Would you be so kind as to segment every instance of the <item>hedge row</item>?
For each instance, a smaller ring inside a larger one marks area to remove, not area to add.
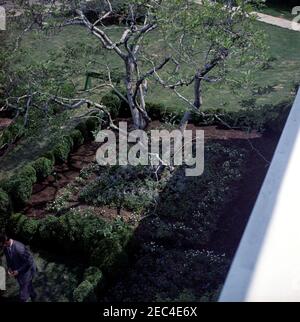
[[[83,281],[74,291],[74,301],[83,301],[95,299],[97,291],[103,287],[104,279],[102,272],[110,276],[119,272],[128,264],[126,249],[128,243],[132,236],[133,231],[131,227],[121,220],[116,220],[112,223],[109,223],[100,218],[88,213],[82,214],[75,212],[71,212],[59,217],[49,216],[43,219],[37,220],[29,218],[21,214],[14,214],[8,219],[7,229],[11,236],[20,238],[32,245],[36,245],[39,247],[44,247],[57,253],[68,254],[73,254],[85,261],[87,266],[91,266],[85,272]]]
[[[102,271],[97,268],[97,267],[92,266],[85,270],[83,280],[73,292],[73,300],[76,302],[96,302],[97,300],[97,292],[98,292],[103,288],[104,284],[104,277]]]
[[[229,111],[225,109],[211,109],[205,110],[203,114],[192,114],[192,122],[196,125],[217,125],[225,127],[229,126],[233,128],[237,128],[249,130],[267,131],[280,134],[284,126],[292,105],[291,103],[285,102],[287,103],[282,103],[275,106],[268,105],[250,109],[243,109],[236,111]]]
[[[99,121],[95,118],[90,118],[84,122],[80,123],[68,134],[63,136],[61,140],[53,147],[53,149],[45,153],[38,159],[26,165],[19,170],[7,180],[2,181],[0,185],[11,200],[15,210],[21,209],[27,203],[31,196],[34,183],[42,180],[52,173],[55,164],[65,162],[68,158],[69,155],[72,150],[78,147],[83,143],[85,138],[87,139],[91,137],[91,132],[97,128]]]
[[[202,112],[204,113],[192,113],[191,122],[196,125],[216,125],[224,127],[229,126],[233,128],[238,128],[247,130],[270,131],[277,133],[281,133],[292,105],[290,102],[284,102],[275,106],[269,105],[245,109],[241,109],[237,111],[229,111],[225,109],[207,109]],[[178,111],[174,111],[169,107],[162,103],[146,102],[146,109],[149,115],[152,120],[159,120],[163,122],[171,122],[177,124],[180,122],[184,114],[184,110]],[[103,98],[103,104],[105,104],[114,111],[112,116],[130,117],[130,110],[128,104],[119,98],[114,92],[111,92]],[[121,90],[121,93],[126,96],[125,90]]]
[[[58,217],[51,215],[39,220],[32,219],[22,214],[14,214],[10,216],[7,227],[9,232],[14,236],[17,236],[31,244],[42,245],[48,249],[52,249],[63,254],[68,254],[72,253],[82,258],[86,259],[89,264],[97,267],[105,272],[109,271],[113,268],[116,261],[126,262],[126,257],[123,252],[132,234],[132,229],[125,223],[121,220],[115,220],[112,224],[90,213],[82,214],[74,211]]]

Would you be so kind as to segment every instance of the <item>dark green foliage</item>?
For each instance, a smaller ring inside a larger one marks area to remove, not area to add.
[[[80,131],[83,136],[86,137],[87,135],[87,127],[85,123],[86,122],[80,122],[80,123],[76,125],[75,129]]]
[[[10,197],[13,202],[14,207],[17,208],[24,206],[31,196],[32,192],[32,188],[33,184],[37,181],[36,172],[34,168],[30,165],[26,165],[9,179],[8,181],[4,183],[4,190],[6,190],[10,196]]]
[[[119,262],[120,253],[124,258],[123,249],[129,241],[132,235],[132,231],[130,227],[122,221],[116,220],[113,224],[106,222],[102,219],[88,213],[82,214],[76,212],[72,212],[60,217],[50,216],[40,220],[31,219],[19,214],[12,216],[9,223],[10,230],[14,234],[39,245],[43,245],[51,249],[56,249],[63,253],[73,253],[89,260],[93,263],[97,263],[100,269],[105,264],[110,265],[111,268]],[[104,245],[108,245],[109,251],[106,251]]]
[[[9,127],[4,130],[0,138],[0,148],[6,144],[10,144],[17,140],[19,138],[24,134],[25,130],[22,124],[16,122],[12,124]]]
[[[8,194],[3,190],[0,187],[0,232],[4,227],[8,218],[9,218],[11,210],[10,207],[10,202]]]
[[[53,165],[52,161],[44,157],[41,157],[32,163],[32,165],[36,172],[37,179],[40,180],[44,179],[45,178],[50,175],[53,170]]]
[[[93,298],[92,300],[91,297],[94,297],[94,288],[92,284],[87,280],[85,280],[74,290],[73,294],[73,298],[75,302],[87,302],[85,301],[93,302]]]
[[[113,93],[120,99],[120,104],[119,117],[131,117],[131,113],[130,108],[128,104],[124,99],[125,97],[127,100],[127,94],[126,90],[124,86],[119,86],[121,87],[117,88],[118,92],[123,96],[118,95],[118,93],[116,92]]]
[[[148,167],[120,166],[102,169],[100,174],[96,180],[84,187],[80,194],[80,199],[88,203],[98,205],[109,205],[119,208],[123,208],[134,211],[140,212],[144,209],[154,205],[155,201],[158,197],[159,191],[162,187],[162,182],[157,182],[154,177],[153,171]]]
[[[41,156],[41,157],[46,158],[51,161],[52,166],[54,166],[55,162],[55,158],[53,153],[52,151],[48,151]]]
[[[72,139],[74,144],[74,148],[76,148],[80,146],[84,143],[84,138],[82,134],[79,130],[74,129],[70,134],[70,135]]]
[[[91,117],[87,119],[86,124],[86,125],[88,132],[92,132],[96,130],[99,126],[99,119],[98,121],[97,117]]]
[[[70,152],[72,148],[72,142],[71,138],[67,137],[63,137],[59,143],[55,146],[53,152],[55,159],[57,163],[61,163],[65,162],[68,158]]]
[[[97,266],[102,270],[106,272],[112,272],[113,268],[117,266],[119,270],[123,264],[127,259],[126,255],[119,240],[117,236],[112,235],[111,237],[101,240],[97,246],[93,251],[91,255],[91,264]]]
[[[234,182],[240,180],[242,176],[242,171],[245,161],[247,155],[245,149],[226,147],[216,143],[212,144],[206,144],[205,151],[205,171],[200,177],[189,177],[185,176],[184,168],[179,168],[170,179],[166,188],[160,196],[160,200],[156,209],[160,219],[153,222],[153,227],[156,227],[155,232],[157,239],[174,243],[179,235],[187,245],[203,245],[208,241],[216,227],[219,217],[222,212],[224,205],[234,198],[238,192],[232,187]],[[192,226],[195,232],[191,234]],[[170,223],[169,217],[173,219]]]
[[[244,109],[237,111],[229,111],[225,109],[208,109],[203,112],[203,114],[199,114],[193,113],[192,122],[197,125],[219,125],[223,127],[241,128],[246,130],[271,131],[277,134],[280,134],[283,128],[291,107],[291,103],[282,103],[275,106],[267,105],[269,106],[256,107]]]
[[[116,118],[119,114],[121,106],[121,101],[119,97],[115,94],[113,93],[109,93],[102,97],[101,103],[108,108],[112,118]]]
[[[75,302],[95,302],[97,298],[96,297],[96,292],[103,283],[103,275],[101,271],[96,267],[90,267],[85,271],[83,281],[74,291],[73,294],[73,298]]]
[[[19,213],[12,215],[8,222],[8,229],[10,233],[12,236],[16,236],[29,242],[34,239],[37,232],[38,226],[38,221],[34,220],[31,219]]]

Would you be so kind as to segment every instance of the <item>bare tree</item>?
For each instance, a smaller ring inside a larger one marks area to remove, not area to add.
[[[171,27],[164,29],[164,37],[172,51],[174,58],[172,62],[176,62],[176,71],[167,77],[157,71],[153,74],[157,80],[163,87],[173,91],[181,99],[187,104],[188,108],[181,121],[180,127],[183,131],[191,117],[192,112],[200,113],[203,102],[203,83],[215,83],[227,80],[233,80],[233,73],[227,73],[231,69],[241,81],[241,69],[245,66],[252,70],[256,70],[264,65],[266,61],[266,50],[263,33],[259,31],[254,22],[255,16],[249,14],[253,9],[248,0],[241,0],[235,1],[235,8],[232,1],[222,1],[222,3],[206,0],[201,1],[201,5],[187,0],[175,0],[166,3],[162,10],[160,20],[168,22]],[[193,86],[193,97],[191,98],[181,93],[180,89],[185,86]],[[185,65],[184,77],[180,71]],[[257,4],[262,1],[251,1]]]
[[[226,61],[238,61],[237,69],[246,63],[250,63],[252,67],[263,60],[262,50],[263,46],[262,36],[253,26],[254,17],[248,15],[252,9],[247,0],[235,0],[237,7],[232,7],[231,1],[226,4],[208,0],[203,0],[200,5],[188,0],[152,0],[148,1],[142,0],[121,1],[116,0],[82,1],[59,1],[35,2],[22,0],[20,4],[25,16],[24,29],[17,41],[16,49],[25,33],[35,26],[47,31],[60,29],[68,26],[79,25],[87,28],[95,39],[105,50],[114,54],[123,64],[124,84],[126,91],[126,96],[116,89],[110,77],[110,66],[107,66],[108,74],[108,80],[105,84],[115,90],[119,96],[127,101],[131,112],[134,128],[144,129],[151,120],[146,110],[145,97],[149,78],[153,77],[165,88],[173,91],[185,102],[187,109],[181,123],[182,131],[191,117],[191,111],[199,112],[202,106],[203,82],[215,83],[227,78],[227,70]],[[34,102],[31,96],[47,97],[45,107],[50,102],[57,102],[58,95],[48,94],[29,88],[26,93],[16,97],[6,100],[6,106],[16,106],[20,100],[25,100],[26,112]],[[109,24],[113,23],[120,23],[119,27],[122,31],[119,38],[111,37],[109,31]],[[157,37],[163,37],[167,45],[165,51],[157,52],[157,48],[153,44],[157,41]],[[194,86],[193,99],[184,96],[179,90],[184,86]],[[84,102],[90,107],[91,100],[80,97],[75,102]],[[67,104],[73,108],[83,104]],[[11,104],[11,99],[15,100],[15,104]],[[180,72],[185,66],[185,73]],[[150,42],[150,46],[146,45],[146,41]]]

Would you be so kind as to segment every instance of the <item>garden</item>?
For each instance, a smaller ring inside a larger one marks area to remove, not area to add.
[[[298,32],[263,23],[248,15],[255,8],[238,0],[241,10],[224,9],[224,3],[205,1],[200,5],[186,0],[162,1],[113,1],[84,1],[81,7],[72,1],[49,4],[39,1],[32,3],[22,2],[8,7],[7,31],[0,31],[1,46],[0,95],[0,229],[28,246],[33,254],[38,270],[34,283],[38,302],[152,302],[217,301],[231,263],[254,205],[299,86],[300,66],[300,36]],[[204,132],[204,170],[201,176],[185,176],[186,164],[169,166],[161,163],[156,167],[145,165],[100,165],[96,158],[97,152],[104,144],[96,139],[98,134],[109,130],[117,134],[119,122],[126,122],[130,131],[141,130],[149,137],[151,130]],[[19,289],[13,279],[8,279],[7,291],[0,294],[0,302],[16,301]],[[255,9],[274,16],[281,11],[273,4],[262,5],[258,0]],[[5,258],[1,255],[1,261],[5,267]]]

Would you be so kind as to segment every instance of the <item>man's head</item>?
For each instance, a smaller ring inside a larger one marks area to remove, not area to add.
[[[10,238],[4,233],[0,233],[0,248],[4,248],[2,247],[7,246],[10,244]]]

